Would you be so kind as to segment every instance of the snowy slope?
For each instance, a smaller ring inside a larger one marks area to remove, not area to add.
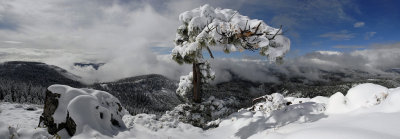
[[[274,94],[266,96],[268,101],[259,103],[252,107],[241,110],[220,121],[219,127],[211,129],[205,130],[171,119],[158,119],[154,115],[142,114],[134,116],[129,115],[125,115],[123,119],[129,129],[113,136],[113,138],[154,139],[163,139],[167,138],[172,139],[199,139],[203,138],[220,139],[230,138],[235,139],[262,139],[266,138],[277,139],[319,139],[323,138],[330,139],[336,138],[353,139],[393,139],[400,138],[400,118],[400,88],[394,88],[390,89],[374,84],[361,84],[349,90],[347,94],[337,93],[330,97],[298,98],[289,97],[285,98],[279,94]],[[12,115],[18,115],[25,114],[34,116],[36,114],[25,111],[21,108],[15,108],[15,104],[5,103],[1,103],[1,109],[0,136],[9,136],[8,125],[16,126],[11,122],[17,120],[10,117],[3,118],[3,114]],[[19,135],[33,135],[45,137],[47,136],[41,128],[34,129],[27,123],[24,127],[19,126],[16,131]],[[88,129],[72,138],[111,138],[93,130]],[[31,121],[32,119],[22,116],[20,121]]]
[[[117,136],[122,138],[135,136],[139,138],[188,138],[238,138],[242,139],[247,138],[259,139],[266,138],[278,139],[289,138],[304,138],[308,139],[333,138],[366,139],[387,138],[400,138],[400,127],[397,126],[400,122],[398,118],[400,115],[400,88],[392,89],[388,89],[378,85],[370,84],[362,84],[351,89],[347,96],[340,97],[336,97],[339,93],[329,98],[322,97],[318,97],[311,99],[297,99],[293,98],[275,99],[264,106],[265,109],[261,110],[252,111],[248,109],[244,109],[234,114],[222,121],[219,127],[205,131],[192,127],[184,127],[187,125],[181,125],[173,129],[169,128],[156,131],[142,129],[145,127],[139,124],[130,128],[136,131],[141,131],[134,133],[130,131],[122,133]],[[278,105],[286,101],[291,101],[293,104],[280,109]],[[341,105],[344,107],[334,107],[331,105]],[[388,94],[383,96],[379,94]]]
[[[33,138],[38,139],[45,139],[53,137],[48,134],[46,128],[36,128],[38,124],[40,115],[43,111],[42,106],[35,105],[19,104],[15,103],[1,102],[0,105],[0,139],[8,139],[13,137],[15,139],[29,139]]]

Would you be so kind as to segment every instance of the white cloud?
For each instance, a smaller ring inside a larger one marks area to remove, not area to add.
[[[85,78],[89,81],[109,81],[131,76],[154,73],[161,74],[176,79],[181,75],[186,75],[191,69],[190,65],[179,65],[170,59],[169,55],[162,55],[154,51],[154,47],[160,47],[167,50],[173,48],[172,40],[175,36],[176,29],[179,24],[178,17],[179,13],[199,6],[205,3],[211,3],[213,6],[240,9],[243,4],[252,4],[245,1],[232,2],[228,1],[206,1],[198,0],[189,2],[182,0],[157,2],[151,1],[136,1],[100,0],[96,1],[66,0],[42,0],[38,1],[26,0],[0,2],[0,39],[0,61],[16,60],[39,61],[59,66]],[[370,53],[358,51],[359,55],[354,55],[344,54],[340,56],[315,53],[287,61],[284,65],[278,66],[270,65],[267,61],[255,60],[216,59],[212,61],[213,67],[217,73],[217,81],[225,81],[231,78],[233,73],[244,79],[255,81],[279,81],[277,73],[293,76],[303,76],[307,78],[319,79],[318,72],[304,72],[303,67],[310,67],[314,69],[335,70],[345,67],[361,69],[367,64],[379,67],[387,67],[394,66],[390,61],[384,65],[384,60],[369,60],[360,55]],[[107,63],[96,71],[83,71],[72,67],[74,62],[102,62]],[[332,39],[351,39],[356,35],[346,31],[326,33],[320,36]],[[342,12],[342,5],[335,5],[336,16],[344,20],[350,20],[348,15]],[[293,4],[279,5],[270,5],[270,7],[279,6],[274,10],[288,9],[297,5]],[[336,63],[341,66],[318,65],[316,61],[327,63]],[[279,3],[281,1],[269,1],[262,4]],[[319,8],[314,6],[309,12]],[[290,17],[299,17],[295,15],[286,15]],[[310,62],[311,58],[315,59],[314,63]],[[393,60],[400,60],[396,56]],[[399,51],[392,47],[393,51]],[[380,64],[371,64],[376,62]]]
[[[366,32],[365,35],[364,39],[367,40],[368,40],[374,36],[377,32]]]
[[[351,79],[355,79],[359,76],[378,75],[392,77],[393,75],[385,71],[400,67],[400,43],[396,43],[394,44],[378,44],[371,46],[363,46],[368,49],[351,51],[346,53],[334,51],[320,51],[309,53],[308,54],[291,59],[286,59],[283,65],[268,64],[268,61],[258,60],[240,60],[224,59],[214,60],[212,65],[216,72],[217,77],[217,81],[227,81],[233,78],[234,75],[244,79],[252,81],[279,82],[281,77],[296,77],[300,77],[309,80],[318,80],[325,81],[323,77],[326,72],[346,74],[346,77],[338,77],[341,79],[346,80],[346,78]]]
[[[355,34],[350,32],[346,30],[340,30],[342,31],[334,32],[330,32],[323,34],[319,35],[321,36],[319,37],[328,38],[332,40],[349,40],[355,37]]]
[[[358,45],[337,45],[333,46],[333,48],[344,49],[355,49],[366,48],[366,46]]]
[[[356,22],[355,24],[354,22],[354,27],[357,28],[363,27],[365,24],[364,22]]]
[[[3,41],[3,43],[14,44],[20,44],[24,42],[12,41]]]
[[[320,53],[326,55],[342,55],[343,53],[342,52],[334,51],[317,51],[315,52]]]
[[[159,51],[153,49],[162,49],[167,52],[173,48],[173,40],[175,36],[175,31],[179,24],[178,15],[182,12],[202,5],[208,1],[215,6],[232,7],[240,7],[241,3],[233,3],[230,1],[218,1],[220,2],[198,0],[189,2],[182,0],[168,1],[164,2],[144,1],[101,0],[95,1],[67,0],[42,0],[38,1],[24,0],[17,1],[8,1],[0,2],[0,38],[2,39],[0,43],[0,53],[1,61],[14,60],[39,61],[58,66],[73,72],[90,80],[108,81],[136,75],[155,73],[167,75],[167,76],[177,78],[177,74],[182,74],[181,70],[185,70],[188,65],[180,66],[166,56],[158,54]],[[98,71],[87,73],[76,70],[72,66],[74,62],[101,62],[107,63],[98,70]],[[183,73],[187,74],[188,70]]]

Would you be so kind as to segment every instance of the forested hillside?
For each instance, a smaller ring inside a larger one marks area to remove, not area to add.
[[[13,61],[11,62],[7,62],[0,64],[0,100],[11,102],[27,103],[42,104],[44,100],[45,96],[45,92],[47,87],[53,84],[64,84],[76,87],[81,87],[85,86],[78,81],[72,79],[80,78],[69,73],[65,70],[55,66],[48,65],[43,63],[35,62],[29,62]]]
[[[43,104],[47,87],[53,84],[63,84],[78,88],[86,87],[106,91],[117,97],[128,111],[132,114],[145,113],[150,113],[159,115],[165,113],[166,109],[167,111],[184,102],[174,93],[177,87],[178,81],[169,79],[161,75],[153,74],[127,78],[112,82],[98,83],[91,85],[85,85],[75,80],[80,78],[58,67],[36,62],[7,62],[0,65],[0,101],[26,103]],[[280,73],[276,73],[282,82],[264,83],[247,81],[235,76],[231,81],[219,83],[212,85],[205,85],[204,90],[203,99],[207,99],[211,96],[223,100],[229,99],[238,102],[226,107],[237,109],[252,106],[252,99],[261,96],[278,92],[286,96],[306,97],[325,96],[330,96],[337,92],[347,93],[345,92],[355,85],[369,82],[392,88],[400,86],[400,78],[396,77],[382,77],[355,72],[335,73],[325,72],[323,76],[330,77],[323,81],[318,81],[306,79],[299,77],[289,77]]]

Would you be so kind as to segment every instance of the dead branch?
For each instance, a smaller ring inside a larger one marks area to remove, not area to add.
[[[282,26],[281,24],[279,29],[271,39],[268,40],[270,40],[274,39],[277,34],[279,33],[282,28]]]
[[[257,26],[255,31],[254,34],[257,34],[257,32],[259,28],[260,24],[261,26],[261,21]]]
[[[214,57],[209,47],[208,46],[206,47],[208,52],[210,55],[210,57],[214,59]]]
[[[228,22],[230,22],[230,21],[234,16],[237,12],[236,10],[235,13],[229,18]]]
[[[218,26],[215,26],[217,34],[222,35],[220,36],[225,36],[223,34],[218,31]]]

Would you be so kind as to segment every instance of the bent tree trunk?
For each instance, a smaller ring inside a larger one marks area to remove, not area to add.
[[[199,63],[195,62],[193,62],[193,83],[192,81],[193,85],[193,101],[196,103],[201,103],[201,98],[202,94],[201,89],[201,77],[200,72]]]

